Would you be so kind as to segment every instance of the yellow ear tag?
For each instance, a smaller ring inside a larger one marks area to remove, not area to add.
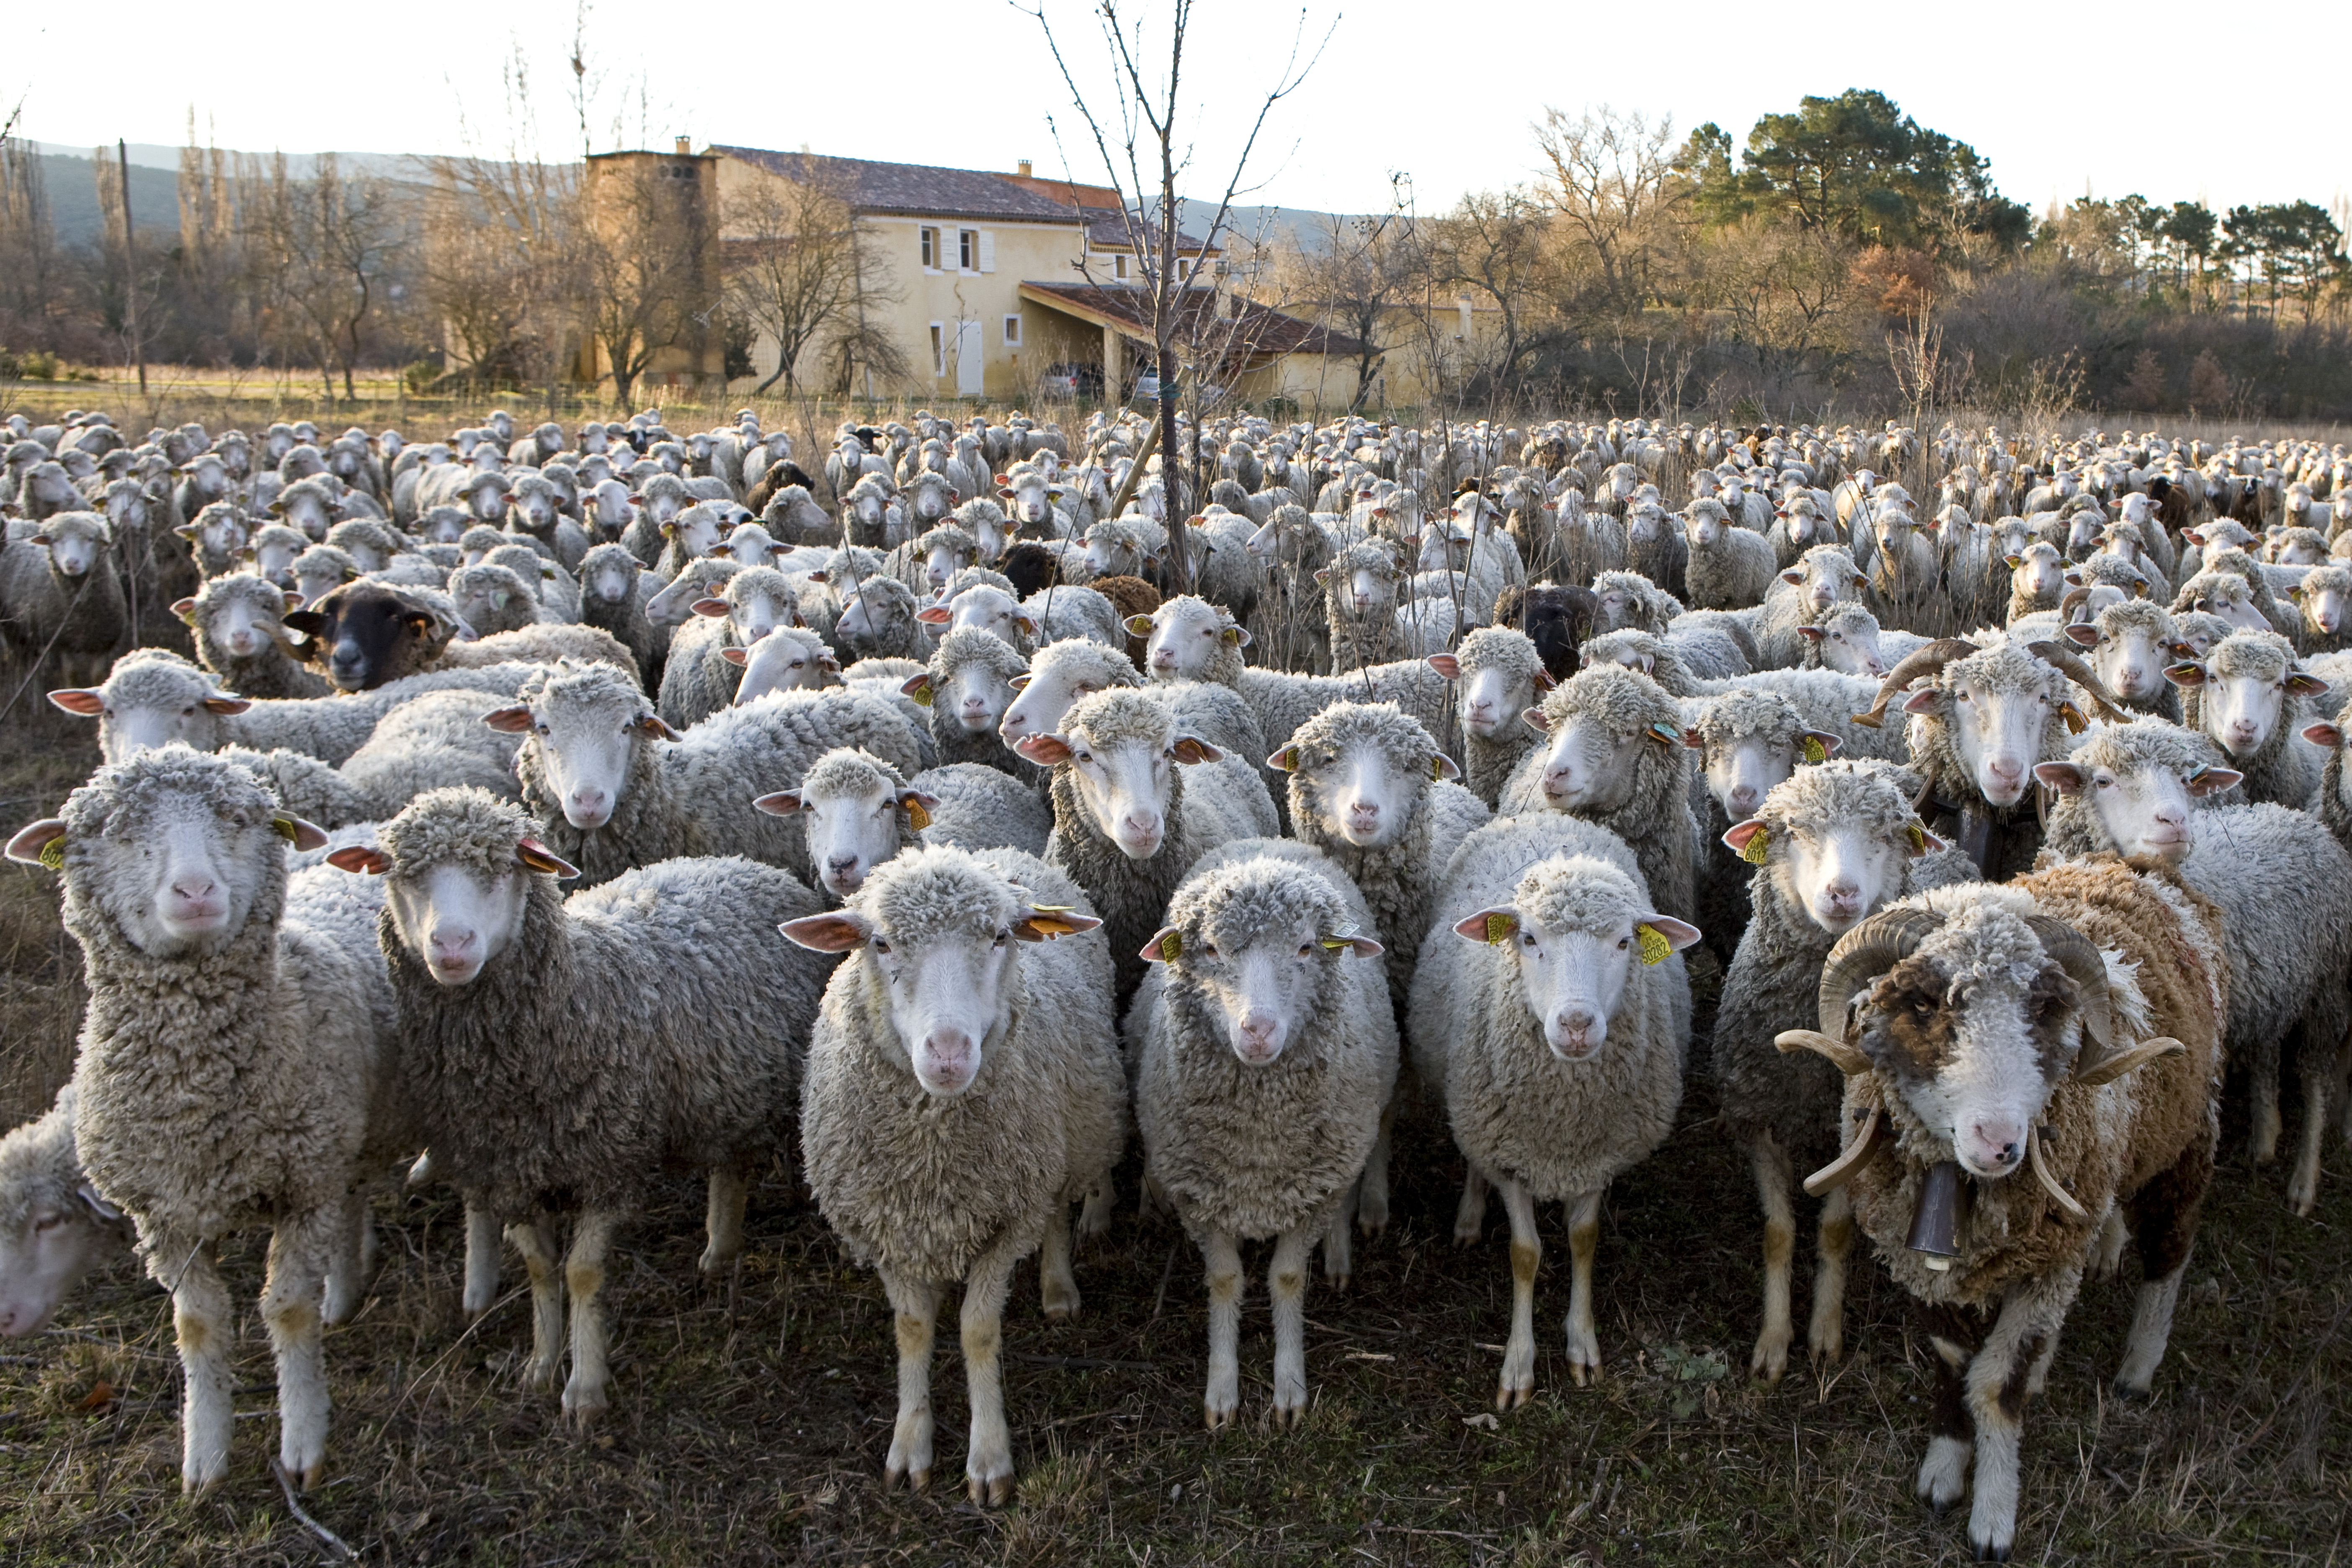
[[[297,843],[299,837],[299,832],[293,821],[286,816],[278,816],[272,818],[270,824],[274,831],[289,844]]]
[[[1916,821],[1906,825],[1906,833],[1911,844],[1914,854],[1924,853],[1927,847],[1927,834],[1923,828]]]
[[[1826,748],[1818,738],[1808,735],[1803,738],[1801,743],[1801,753],[1805,762],[1811,763],[1822,763],[1828,755]]]
[[[930,683],[927,680],[909,694],[918,704],[926,707],[931,706],[933,700],[933,692]]]
[[[1430,776],[1434,780],[1443,780],[1444,776],[1445,760],[1442,756],[1433,757],[1430,766]]]
[[[1221,634],[1221,640],[1228,646],[1234,646],[1238,644],[1240,639],[1240,632],[1234,627],[1225,627]]]
[[[1748,839],[1741,851],[1741,858],[1745,863],[1759,865],[1766,863],[1769,837],[1769,830],[1760,827]]]
[[[1160,956],[1164,962],[1173,962],[1179,958],[1182,950],[1181,936],[1172,931],[1163,936],[1160,942]]]
[[[1509,916],[1499,914],[1489,914],[1486,921],[1486,941],[1491,944],[1503,942],[1508,939],[1514,929],[1514,922]]]
[[[1635,931],[1643,963],[1646,965],[1654,965],[1667,957],[1672,951],[1671,942],[1652,925],[1643,923],[1636,926]]]
[[[1678,747],[1683,743],[1680,731],[1668,725],[1658,723],[1650,726],[1645,732],[1648,738],[1668,747]]]
[[[1325,950],[1334,952],[1349,947],[1350,943],[1346,938],[1324,937],[1318,939],[1320,944]]]
[[[909,826],[913,830],[919,832],[930,825],[931,817],[919,799],[908,799],[904,804]]]
[[[52,870],[62,870],[65,854],[65,837],[61,834],[42,847],[37,858],[40,864]]]
[[[2078,709],[2070,701],[2060,704],[2058,711],[2072,733],[2081,733],[2087,726],[2087,721]]]

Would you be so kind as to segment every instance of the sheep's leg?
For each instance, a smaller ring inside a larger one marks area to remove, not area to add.
[[[335,1205],[331,1220],[332,1237],[324,1285],[324,1320],[331,1325],[348,1323],[360,1306],[369,1272],[369,1257],[373,1251],[372,1217],[363,1194],[350,1192]]]
[[[1085,1196],[1078,1222],[1078,1237],[1088,1240],[1107,1234],[1114,1217],[1116,1196],[1111,1176],[1107,1173],[1099,1181],[1088,1189]],[[1149,1203],[1148,1194],[1143,1207],[1148,1210]]]
[[[1057,1201],[1052,1205],[1042,1241],[1039,1261],[1042,1313],[1048,1321],[1060,1322],[1075,1317],[1080,1309],[1080,1297],[1073,1273],[1070,1222],[1067,1204]]]
[[[967,1464],[968,1490],[971,1501],[987,1506],[1001,1506],[1010,1500],[1013,1475],[1010,1436],[1004,1414],[1002,1362],[1002,1321],[1017,1253],[1009,1240],[1002,1240],[977,1260],[967,1279],[961,1308],[961,1334],[971,1415]]]
[[[745,1173],[734,1170],[713,1170],[709,1176],[706,1210],[706,1247],[699,1260],[699,1271],[708,1277],[718,1273],[739,1258],[742,1250],[744,1219],[748,1198],[749,1180]]]
[[[231,1307],[227,1290],[217,1271],[216,1253],[211,1242],[198,1244],[183,1236],[157,1235],[150,1250],[149,1273],[172,1291],[177,1344],[184,1370],[183,1429],[183,1485],[185,1494],[200,1494],[218,1483],[226,1475],[233,1422],[233,1378],[228,1361],[232,1331]]]
[[[1454,1224],[1453,1238],[1457,1247],[1475,1245],[1482,1237],[1488,1184],[1486,1176],[1473,1163],[1466,1166],[1465,1182]]]
[[[1384,1233],[1390,1219],[1389,1169],[1399,1090],[1393,1085],[1381,1114],[1378,1132],[1360,1179],[1360,1194],[1357,1204],[1357,1221],[1366,1237],[1377,1237]]]
[[[1819,1221],[1817,1238],[1817,1265],[1809,1333],[1809,1353],[1817,1363],[1833,1363],[1843,1356],[1843,1301],[1855,1227],[1851,1197],[1843,1187],[1833,1190],[1824,1201]]]
[[[2142,1278],[2125,1354],[2115,1383],[2118,1393],[2134,1396],[2147,1395],[2167,1347],[2173,1311],[2191,1251],[2201,1200],[2211,1173],[2210,1150],[2200,1145],[2185,1152],[2170,1171],[2142,1186],[2131,1200]]]
[[[1605,1188],[1580,1194],[1569,1205],[1568,1224],[1571,1267],[1571,1302],[1565,1324],[1568,1357],[1573,1380],[1580,1387],[1598,1375],[1601,1365],[1592,1305],[1592,1268],[1597,1246],[1601,1201]]]
[[[509,1226],[506,1233],[523,1257],[532,1295],[532,1352],[523,1373],[525,1387],[541,1391],[554,1387],[561,1368],[564,1331],[562,1272],[552,1231],[544,1215]]]
[[[1974,1349],[1974,1342],[1963,1342],[1942,1332],[1930,1331],[1929,1340],[1936,1355],[1937,1393],[1931,1413],[1929,1444],[1916,1479],[1916,1494],[1939,1517],[1967,1494],[1969,1468],[1974,1450],[1975,1427],[1968,1401],[1964,1373]],[[1939,1328],[1957,1329],[1955,1324],[1938,1324]]]
[[[2106,1279],[2119,1271],[2124,1248],[2132,1238],[2120,1205],[2110,1205],[2095,1242],[2085,1273],[2093,1279]]]
[[[1505,1411],[1529,1401],[1534,1390],[1533,1289],[1541,1259],[1541,1245],[1536,1221],[1534,1200],[1520,1182],[1507,1178],[1498,1184],[1511,1231],[1510,1256],[1513,1284],[1512,1317],[1496,1394],[1496,1408]]]
[[[1278,1236],[1268,1271],[1275,1342],[1273,1415],[1276,1427],[1295,1426],[1303,1421],[1307,1401],[1304,1352],[1304,1306],[1307,1279],[1307,1253],[1311,1242],[1307,1232],[1294,1229]],[[1331,1228],[1344,1237],[1347,1226],[1339,1222]]]
[[[1345,1289],[1352,1277],[1352,1229],[1359,1204],[1362,1177],[1349,1184],[1320,1240],[1327,1279],[1337,1288]]]
[[[928,1489],[933,1457],[933,1420],[929,1394],[929,1374],[940,1289],[934,1281],[907,1279],[886,1272],[880,1277],[893,1310],[898,1377],[898,1408],[885,1473],[886,1490],[905,1478],[913,1491]]]
[[[461,1308],[469,1319],[479,1317],[494,1304],[499,1288],[500,1258],[500,1232],[496,1215],[469,1201],[465,1211],[466,1234]]]
[[[1790,1189],[1793,1182],[1792,1164],[1768,1131],[1758,1134],[1751,1147],[1751,1162],[1764,1216],[1764,1322],[1751,1356],[1751,1374],[1777,1383],[1784,1373],[1792,1338],[1791,1284],[1795,1220]]]
[[[1992,1330],[1966,1369],[1967,1402],[1975,1427],[1975,1486],[1969,1532],[1978,1560],[2006,1561],[2013,1546],[2020,1485],[2020,1452],[2023,1412],[2032,1388],[2043,1375],[2066,1310],[2079,1286],[2079,1270],[2072,1269],[2030,1283],[2004,1304]]]
[[[606,1259],[620,1217],[614,1210],[584,1210],[574,1223],[572,1239],[564,1262],[564,1284],[571,1297],[570,1324],[572,1370],[562,1394],[562,1412],[584,1428],[608,1409],[607,1325],[599,1298],[606,1277]]]
[[[2287,1198],[2293,1212],[2298,1215],[2309,1215],[2316,1201],[2329,1090],[2336,1071],[2334,1059],[2319,1059],[2319,1053],[2307,1048],[2303,1052],[2302,1073],[2305,1100],[2305,1121],[2295,1166],[2288,1185]]]
[[[350,1223],[340,1202],[284,1220],[274,1229],[268,1253],[261,1311],[276,1358],[280,1426],[280,1465],[293,1483],[304,1489],[316,1485],[322,1467],[329,1415],[329,1399],[321,1342],[321,1303],[329,1265]]]
[[[1234,1236],[1213,1232],[1201,1241],[1207,1275],[1210,1341],[1206,1394],[1204,1397],[1206,1426],[1213,1430],[1231,1423],[1238,1411],[1238,1330],[1244,1284],[1239,1255]]]
[[[2278,1047],[2274,1041],[2256,1058],[2250,1074],[2250,1150],[2255,1165],[2267,1165],[2274,1160],[2283,1125],[2279,1108]]]

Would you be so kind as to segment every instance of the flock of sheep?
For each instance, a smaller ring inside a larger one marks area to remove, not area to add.
[[[1821,1200],[1806,1349],[1834,1361],[1856,1230],[1923,1311],[1940,1364],[1919,1494],[1940,1510],[1969,1495],[1979,1555],[2012,1549],[2021,1420],[2082,1282],[2137,1252],[2139,1295],[2117,1387],[2150,1388],[2214,1165],[2225,1067],[2248,1095],[2256,1163],[2277,1154],[2283,1071],[2303,1090],[2286,1201],[2309,1210],[2352,1025],[2352,805],[2335,700],[2352,655],[2352,459],[2311,445],[1650,426],[1181,425],[1192,463],[1163,469],[1131,419],[845,426],[816,478],[751,416],[680,439],[657,417],[523,431],[502,414],[439,443],[275,425],[263,436],[9,421],[0,629],[20,671],[73,671],[49,700],[95,723],[104,765],[6,853],[56,872],[90,993],[74,1076],[49,1114],[0,1141],[0,1333],[30,1333],[125,1238],[172,1297],[184,1374],[183,1482],[210,1488],[230,1459],[233,1313],[215,1254],[233,1230],[271,1231],[262,1314],[277,1360],[282,1475],[317,1480],[330,1420],[320,1333],[358,1310],[374,1264],[370,1200],[398,1178],[454,1186],[467,1210],[464,1305],[487,1310],[510,1241],[534,1303],[528,1378],[583,1423],[607,1408],[610,1250],[664,1168],[708,1178],[706,1272],[740,1255],[749,1184],[782,1161],[892,1303],[900,1398],[886,1475],[925,1486],[935,1464],[929,1370],[942,1291],[961,1282],[971,1497],[1003,1502],[1014,1472],[999,1358],[1015,1265],[1034,1252],[1045,1317],[1079,1310],[1073,1252],[1129,1204],[1171,1211],[1202,1251],[1210,1305],[1206,1421],[1237,1416],[1244,1242],[1268,1240],[1276,1424],[1305,1413],[1308,1254],[1336,1280],[1388,1221],[1392,1120],[1417,1101],[1444,1119],[1467,1163],[1454,1238],[1477,1242],[1491,1193],[1508,1219],[1513,1299],[1496,1405],[1533,1393],[1539,1202],[1567,1208],[1567,1366],[1580,1385],[1602,1366],[1592,1278],[1603,1194],[1668,1136],[1692,1066],[1691,948],[1726,970],[1707,1062],[1764,1212],[1758,1376],[1779,1379],[1791,1353],[1797,1190]],[[1880,472],[1943,475],[1921,499]],[[1141,1190],[1115,1188],[1132,1136]]]

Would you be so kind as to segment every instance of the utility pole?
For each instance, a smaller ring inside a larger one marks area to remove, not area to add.
[[[135,229],[131,201],[126,142],[118,138],[118,154],[125,240],[126,319],[137,368],[140,389],[142,399],[148,395],[148,381],[139,321],[135,262]]]

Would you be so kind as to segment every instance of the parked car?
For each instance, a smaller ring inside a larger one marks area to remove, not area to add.
[[[1051,397],[1100,397],[1104,376],[1098,365],[1082,363],[1067,363],[1050,365],[1039,379],[1040,395]]]
[[[1157,404],[1160,396],[1160,379],[1156,371],[1144,371],[1138,375],[1133,384],[1129,401],[1140,404]]]

